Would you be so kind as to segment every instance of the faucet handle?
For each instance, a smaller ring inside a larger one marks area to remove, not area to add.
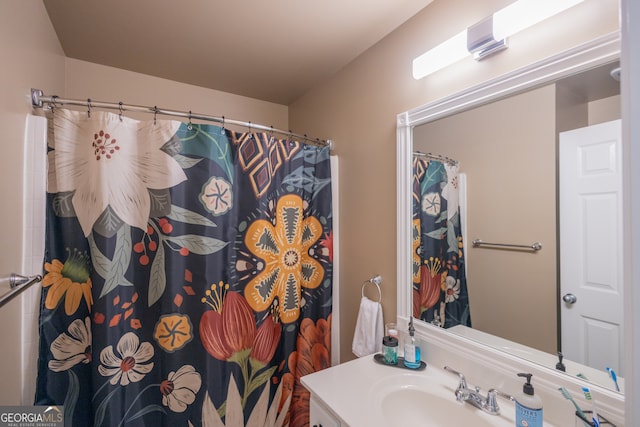
[[[444,366],[444,369],[458,376],[460,381],[458,386],[458,390],[466,390],[467,386],[466,379],[463,373],[459,372],[448,366]]]
[[[515,403],[515,398],[512,396],[496,389],[489,389],[487,396],[487,411],[492,414],[499,414],[500,410],[497,401],[497,396],[507,399]]]

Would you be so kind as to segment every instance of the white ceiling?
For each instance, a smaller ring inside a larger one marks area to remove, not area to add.
[[[430,3],[433,0],[226,0],[43,0],[66,56],[95,63],[102,64],[286,105],[291,103],[316,84],[328,78]]]

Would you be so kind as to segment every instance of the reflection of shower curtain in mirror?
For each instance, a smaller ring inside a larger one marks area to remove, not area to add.
[[[447,328],[460,324],[471,326],[461,229],[458,188],[458,166],[446,164],[442,162],[416,157],[413,163],[413,289],[413,315],[417,318]]]

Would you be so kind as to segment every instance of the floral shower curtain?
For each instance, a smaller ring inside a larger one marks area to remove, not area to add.
[[[460,220],[458,185],[458,166],[416,156],[413,162],[413,317],[447,328],[460,324],[471,326]]]
[[[46,246],[40,318],[40,335],[36,405],[64,405],[65,426],[299,426],[308,424],[308,394],[300,383],[300,376],[329,366],[332,295],[332,228],[329,150],[263,134],[239,133],[218,127],[165,120],[139,121],[106,112],[82,112],[54,109],[49,139],[49,167]]]

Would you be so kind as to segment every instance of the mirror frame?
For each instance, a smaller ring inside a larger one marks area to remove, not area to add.
[[[412,211],[412,188],[411,183],[413,143],[413,127],[467,110],[519,93],[545,85],[557,80],[619,59],[621,51],[620,33],[616,31],[550,57],[489,80],[478,85],[407,111],[397,115],[397,313],[398,323],[406,325],[412,312],[412,296],[411,287],[403,284],[412,284],[412,270],[411,266],[412,250],[411,217],[405,213]],[[454,346],[475,347],[479,349],[487,349],[488,345],[446,332],[442,329],[422,322],[416,322],[416,331],[422,335],[426,335]],[[544,369],[548,369],[549,373],[559,373],[554,368],[540,365]]]

